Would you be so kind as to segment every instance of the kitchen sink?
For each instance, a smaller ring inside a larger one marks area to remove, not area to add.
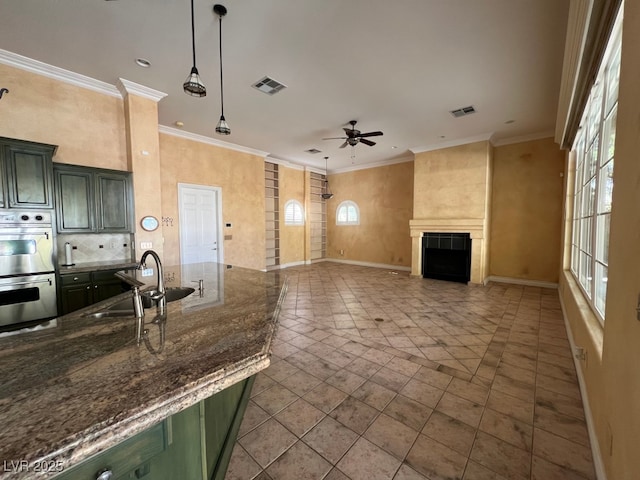
[[[130,297],[113,305],[102,311],[83,315],[86,317],[99,318],[112,317],[135,316],[133,309],[133,302]],[[171,302],[183,299],[193,293],[196,289],[189,287],[173,287],[165,289],[165,297],[167,302]],[[151,298],[157,294],[157,290],[149,290],[141,293],[142,302],[145,309],[151,308],[157,306],[158,301]]]

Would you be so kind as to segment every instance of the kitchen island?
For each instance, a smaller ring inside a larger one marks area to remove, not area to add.
[[[75,466],[152,428],[252,376],[269,365],[271,343],[275,333],[280,302],[286,291],[286,282],[281,272],[263,272],[211,263],[163,268],[166,287],[185,286],[197,289],[187,298],[166,304],[166,316],[159,322],[155,307],[146,310],[144,329],[148,332],[139,345],[136,339],[136,321],[135,317],[93,316],[132,296],[127,293],[51,321],[50,328],[0,338],[0,361],[2,376],[0,387],[0,479],[65,477],[65,473]],[[172,441],[172,426],[164,425],[164,445]],[[151,287],[155,285],[155,277],[138,277]],[[140,478],[145,477],[143,471],[135,473]],[[212,431],[202,435],[210,438]]]

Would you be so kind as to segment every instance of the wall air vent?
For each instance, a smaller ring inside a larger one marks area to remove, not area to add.
[[[321,153],[321,151],[315,148],[312,148],[304,151],[307,153],[314,154]]]
[[[273,95],[287,87],[283,84],[269,77],[266,76],[254,84],[252,86],[258,90],[269,95]]]
[[[453,116],[457,118],[465,116],[472,114],[477,112],[473,106],[467,106],[450,111],[450,112]]]

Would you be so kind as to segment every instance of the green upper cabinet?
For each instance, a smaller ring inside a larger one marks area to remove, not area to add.
[[[120,233],[133,232],[133,196],[131,176],[129,172],[91,168],[79,166],[62,164],[54,164],[57,224],[58,232],[71,233]]]
[[[56,150],[56,146],[6,138],[0,137],[0,167],[2,179],[1,185],[0,206],[4,208],[22,208],[35,209],[44,208],[48,209],[54,207],[53,191],[52,158]]]

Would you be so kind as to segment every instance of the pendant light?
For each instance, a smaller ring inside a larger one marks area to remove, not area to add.
[[[219,48],[220,70],[220,82],[221,104],[221,114],[220,119],[215,129],[216,133],[223,135],[229,135],[231,131],[224,116],[223,80],[222,51],[222,17],[226,15],[227,9],[223,5],[217,4],[213,7],[214,12],[219,16]]]
[[[331,199],[333,196],[329,188],[328,176],[327,161],[329,157],[324,157],[325,159],[325,174],[324,189],[324,193],[321,194],[322,198],[326,200]]]
[[[206,96],[206,88],[200,79],[196,64],[195,39],[194,5],[194,1],[191,0],[191,25],[192,41],[193,65],[190,73],[183,85],[184,92],[191,96],[200,97]]]

